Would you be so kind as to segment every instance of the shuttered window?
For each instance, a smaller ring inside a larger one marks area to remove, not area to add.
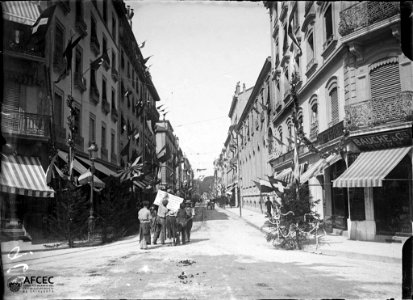
[[[5,111],[19,111],[20,86],[18,83],[11,81],[7,81],[5,86],[8,88],[4,89],[3,110]]]
[[[372,98],[381,97],[387,97],[395,95],[401,91],[400,77],[399,68],[397,61],[389,63],[384,63],[373,68],[370,72],[370,78],[371,96]]]
[[[335,88],[331,90],[329,94],[330,98],[331,112],[331,119],[332,125],[337,124],[339,120],[339,116],[338,99],[337,88]]]

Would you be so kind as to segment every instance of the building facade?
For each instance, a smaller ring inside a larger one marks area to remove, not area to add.
[[[273,96],[275,108],[271,128],[275,137],[273,153],[269,159],[276,177],[287,181],[291,178],[293,117],[293,108],[289,89],[292,76],[299,78],[298,95],[299,107],[297,118],[305,134],[316,150],[311,152],[308,147],[300,146],[301,184],[308,186],[313,201],[320,200],[316,210],[331,226],[332,230],[348,235],[352,239],[371,240],[384,238],[389,235],[402,236],[411,232],[411,109],[412,64],[402,53],[399,44],[399,3],[371,2],[351,2],[291,1],[287,2],[264,2],[269,11],[272,34],[272,60]],[[375,168],[362,171],[361,165],[374,165],[371,158],[376,155],[389,162]],[[384,200],[383,195],[395,194],[397,188],[399,201]]]

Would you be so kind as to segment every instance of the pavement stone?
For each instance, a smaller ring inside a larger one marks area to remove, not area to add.
[[[304,246],[302,251],[325,255],[336,256],[343,256],[349,258],[392,263],[402,263],[402,243],[396,243],[349,240],[347,236],[329,234],[320,239],[318,248],[316,252],[315,240],[309,244]],[[224,207],[226,208],[215,208],[218,210],[224,210],[239,218],[242,218],[245,222],[264,233],[268,232],[266,228],[262,228],[266,219],[264,214],[243,208],[240,216],[240,212],[239,208],[232,207],[234,208]]]

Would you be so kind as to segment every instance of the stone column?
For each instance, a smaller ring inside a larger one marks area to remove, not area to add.
[[[366,216],[365,225],[365,240],[374,240],[376,235],[376,226],[374,214],[374,204],[373,193],[373,189],[372,187],[364,188],[365,213],[365,218]]]

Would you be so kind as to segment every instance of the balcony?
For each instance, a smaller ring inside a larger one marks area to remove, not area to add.
[[[119,74],[117,70],[112,66],[111,71],[111,75],[114,82],[117,82],[118,80]]]
[[[15,135],[20,135],[28,137],[45,138],[50,138],[50,129],[49,125],[51,117],[46,115],[42,115],[22,112],[3,112],[2,117],[1,124],[2,132]]]
[[[343,37],[361,29],[365,28],[375,23],[382,21],[391,17],[399,14],[400,10],[399,2],[384,2],[366,1],[362,2],[354,5],[340,12],[339,33]]]
[[[76,88],[82,92],[82,93],[87,89],[86,84],[86,79],[81,75],[83,74],[79,72],[75,72],[74,77],[74,82],[75,88]]]
[[[111,112],[111,116],[113,121],[116,122],[118,121],[118,112],[115,106],[114,108],[112,105]]]
[[[91,35],[91,50],[95,53],[93,54],[98,55],[100,52],[100,44],[96,35]]]
[[[106,98],[102,97],[102,112],[106,115],[111,111],[110,106],[110,105],[107,100]]]
[[[306,74],[307,78],[311,77],[311,76],[315,71],[316,70],[318,65],[315,58],[312,58],[309,62],[306,67]]]
[[[346,120],[346,125],[349,130],[356,130],[381,125],[386,123],[412,121],[413,119],[413,91],[405,91],[390,97],[379,97],[353,104],[347,105],[345,106]]]
[[[323,45],[323,51],[321,55],[322,55],[325,60],[331,53],[332,53],[335,48],[338,41],[337,37],[336,37],[333,35],[331,35],[326,41]]]
[[[97,87],[91,86],[90,91],[90,98],[91,102],[95,104],[96,106],[99,102],[99,98],[100,96],[99,89],[98,91]]]
[[[108,161],[108,151],[107,149],[102,147],[103,148],[100,148],[101,155],[101,159]]]
[[[117,155],[116,154],[112,152],[111,155],[111,163],[116,164],[117,164]]]
[[[316,141],[317,137],[319,130],[318,132],[319,127],[318,125],[318,121],[313,122],[310,126],[310,140],[314,141],[315,139]]]
[[[84,138],[81,136],[76,134],[74,137],[74,142],[76,149],[82,151],[83,153],[84,149]]]
[[[5,53],[12,56],[17,56],[17,57],[35,61],[43,62],[45,59],[44,51],[38,47],[30,49],[27,45],[26,41],[23,41],[17,45],[14,41],[10,40],[8,41],[4,41],[3,45]]]
[[[78,33],[82,36],[86,36],[87,34],[87,25],[85,21],[84,20],[83,16],[76,15],[75,28]]]

